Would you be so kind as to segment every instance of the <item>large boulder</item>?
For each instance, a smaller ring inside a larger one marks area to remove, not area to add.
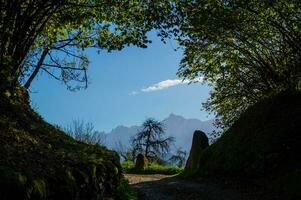
[[[194,132],[192,144],[188,160],[187,161],[185,168],[187,170],[195,170],[199,169],[200,165],[200,160],[201,154],[209,145],[208,139],[207,135],[203,132],[199,130],[197,130]]]
[[[135,168],[139,170],[143,170],[147,165],[148,163],[148,159],[142,154],[138,154],[136,159]]]

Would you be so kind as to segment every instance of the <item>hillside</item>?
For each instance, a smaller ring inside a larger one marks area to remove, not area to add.
[[[76,141],[46,122],[28,106],[28,101],[26,97],[21,101],[12,101],[1,97],[0,102],[0,200],[23,199],[48,199],[52,200],[59,199],[104,199],[113,197],[116,192],[120,176],[120,167],[118,155],[114,152],[100,146],[84,144]]]
[[[286,92],[264,100],[249,108],[224,134],[220,139],[205,150],[201,157],[201,166],[198,173],[203,176],[224,177],[243,179],[252,181],[264,188],[270,189],[284,196],[280,199],[301,199],[300,187],[301,183],[301,150],[301,93],[290,93]]]
[[[172,136],[176,138],[175,147],[182,147],[184,150],[189,151],[191,144],[193,133],[197,128],[203,131],[209,135],[215,128],[213,124],[213,120],[203,121],[196,119],[186,119],[180,115],[170,114],[166,119],[162,120],[165,126],[165,132],[167,136]],[[137,133],[137,131],[141,129],[141,126],[133,126],[129,127],[123,126],[118,126],[108,133],[107,132],[106,143],[108,147],[113,148],[116,144],[116,142],[120,141],[126,146],[128,146],[130,138]]]

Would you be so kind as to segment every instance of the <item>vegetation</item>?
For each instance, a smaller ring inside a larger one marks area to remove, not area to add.
[[[118,155],[97,144],[103,144],[103,137],[93,129],[92,124],[76,121],[67,130],[69,136],[47,123],[30,108],[27,91],[35,78],[42,71],[54,79],[63,82],[70,91],[88,87],[87,69],[90,62],[85,54],[87,48],[110,51],[123,49],[126,45],[134,45],[144,48],[150,42],[145,35],[154,28],[159,28],[162,39],[174,37],[184,49],[184,56],[180,64],[178,75],[184,79],[196,80],[201,76],[213,89],[210,97],[204,105],[207,111],[214,112],[217,116],[219,125],[226,130],[221,137],[201,155],[201,164],[198,174],[205,176],[224,176],[253,179],[264,187],[280,192],[286,197],[294,199],[301,199],[299,190],[301,179],[300,151],[301,97],[301,0],[291,0],[265,1],[259,0],[182,0],[158,1],[118,0],[114,1],[88,0],[50,0],[22,1],[2,0],[0,6],[0,152],[0,199],[97,199],[108,198],[135,199],[136,195],[121,176],[121,168]],[[127,151],[120,149],[121,155],[126,160],[133,160],[139,152],[153,162],[144,169],[137,171],[132,162],[123,162],[123,170],[128,173],[150,173],[178,174],[183,170],[179,167],[167,166],[156,164],[169,150],[174,138],[165,137],[163,123],[148,118],[132,141],[133,150]],[[181,149],[170,160],[179,166],[183,166],[186,155]]]
[[[87,69],[89,61],[84,52],[88,48],[104,49],[109,51],[122,49],[126,45],[134,45],[144,48],[149,41],[145,34],[154,27],[159,17],[158,11],[169,5],[164,2],[154,2],[130,0],[125,1],[77,0],[56,0],[18,1],[2,0],[0,6],[0,65],[0,152],[0,199],[98,199],[106,197],[111,197],[116,193],[116,189],[119,182],[120,170],[118,155],[98,145],[90,145],[77,141],[45,122],[29,107],[27,91],[33,81],[41,71],[53,78],[66,84],[68,89],[73,90],[87,87],[88,82]],[[90,143],[92,139],[71,131],[77,139]]]
[[[119,140],[119,141],[115,143],[115,145],[113,149],[118,152],[118,153],[123,160],[126,161],[130,161],[134,162],[136,158],[134,154],[135,153],[133,149],[134,148],[129,148],[126,146]]]
[[[205,150],[201,157],[201,165],[198,173],[203,176],[216,177],[224,177],[253,180],[263,188],[272,190],[276,193],[282,193],[283,197],[279,199],[301,199],[301,194],[298,188],[301,183],[301,175],[300,154],[296,153],[301,151],[301,141],[300,137],[301,127],[301,119],[300,115],[301,109],[301,93],[290,93],[286,92],[267,99],[251,107],[224,133],[222,137]]]
[[[65,132],[70,136],[79,141],[84,142],[90,144],[94,144],[105,145],[106,136],[105,133],[94,130],[94,128],[93,124],[89,122],[85,122],[82,120],[73,120],[71,124],[65,128],[64,129]]]
[[[115,196],[120,179],[121,168],[119,161],[119,157],[115,152],[107,150],[105,147],[78,142],[58,129],[43,121],[43,119],[31,110],[27,103],[19,102],[12,104],[10,100],[1,98],[0,103],[0,199],[6,200],[11,199],[71,199],[75,200],[80,199],[94,199]]]
[[[141,47],[146,47],[146,44],[150,42],[146,37],[146,33],[152,29],[159,19],[160,15],[158,11],[167,9],[169,4],[164,1],[160,1],[153,2],[132,0],[126,1],[108,1],[104,2],[100,0],[54,0],[24,1],[16,1],[2,0],[0,10],[1,14],[0,23],[0,49],[1,47],[0,60],[1,65],[0,72],[0,95],[15,96],[14,91],[20,87],[19,80],[27,90],[31,83],[41,70],[55,79],[61,81],[66,84],[69,89],[78,89],[82,87],[87,88],[87,74],[86,72],[89,62],[85,54],[85,49],[89,48],[104,49],[109,51],[122,49],[126,45],[132,44]]]
[[[136,134],[134,138],[132,140],[133,154],[136,155],[141,152],[148,160],[155,160],[161,157],[161,155],[168,152],[170,148],[170,144],[174,141],[174,137],[164,137],[164,131],[163,124],[160,122],[150,118],[145,121],[142,126],[143,126],[142,130]]]
[[[0,165],[0,199],[98,199],[106,197],[112,197],[116,192],[120,174],[119,158],[115,153],[97,145],[85,144],[91,142],[91,137],[87,138],[87,133],[79,132],[75,129],[70,129],[69,133],[86,143],[79,142],[66,135],[61,131],[46,123],[35,113],[29,107],[27,91],[33,81],[41,71],[53,78],[66,84],[68,89],[73,90],[87,87],[88,82],[87,69],[89,61],[84,52],[88,48],[104,49],[109,51],[122,49],[126,45],[134,45],[144,48],[149,41],[145,34],[154,27],[159,16],[156,12],[169,5],[162,2],[134,1],[117,1],[65,0],[13,1],[3,0],[0,7],[0,51],[0,142],[1,146]],[[86,127],[88,132],[92,131],[90,127]]]
[[[187,152],[183,150],[181,149],[183,148],[178,148],[175,154],[170,157],[169,161],[173,164],[179,167],[183,167],[185,164],[187,157]]]
[[[137,198],[137,194],[134,189],[130,186],[128,180],[127,180],[124,178],[122,178],[119,183],[117,190],[116,199],[119,200],[135,200],[139,199]]]
[[[135,167],[135,163],[134,163],[130,161],[126,161],[126,162],[121,163],[122,168],[124,173],[128,173],[143,174],[158,174],[173,175],[181,173],[183,170],[183,168],[175,166],[162,165],[154,163],[149,164],[149,165],[142,170],[137,170]]]
[[[162,35],[167,37],[170,33],[174,35],[184,49],[184,54],[178,74],[179,76],[193,81],[197,77],[203,77],[206,82],[211,85],[213,89],[209,99],[204,105],[207,111],[216,113],[221,127],[229,127],[248,107],[265,98],[286,90],[301,90],[301,70],[300,66],[301,48],[300,44],[301,38],[301,1],[295,0],[264,1],[260,0],[229,0],[225,1],[207,0],[185,1],[175,1],[174,17],[167,16],[165,30]]]

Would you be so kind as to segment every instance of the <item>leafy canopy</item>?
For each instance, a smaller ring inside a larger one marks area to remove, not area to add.
[[[6,90],[12,90],[17,87],[18,79],[27,89],[40,70],[42,70],[50,75],[50,76],[67,84],[71,82],[69,86],[70,89],[74,88],[72,82],[74,80],[84,83],[85,88],[87,85],[87,77],[86,70],[89,63],[84,50],[88,48],[105,49],[109,51],[116,50],[120,50],[126,45],[132,44],[141,47],[145,47],[150,41],[146,38],[146,33],[155,27],[162,14],[161,10],[164,11],[169,7],[168,1],[162,1],[118,0],[114,1],[102,0],[60,0],[14,1],[2,0],[0,8],[1,15],[0,22],[0,45],[1,49],[0,58],[1,67],[0,74],[2,92]]]
[[[228,127],[249,106],[264,98],[284,90],[301,90],[301,1],[297,0],[199,0],[195,1],[182,0],[174,2],[174,17],[165,19],[170,22],[161,35],[166,37],[174,35],[184,49],[184,56],[181,62],[178,76],[192,80],[199,76],[203,77],[212,88],[211,96],[204,106],[208,110],[216,113],[219,118],[220,125]]]

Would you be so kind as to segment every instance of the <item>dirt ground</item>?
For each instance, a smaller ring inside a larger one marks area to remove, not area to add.
[[[279,199],[270,195],[264,194],[259,190],[254,189],[253,187],[242,187],[238,185],[235,186],[227,184],[215,183],[214,182],[201,179],[195,180],[191,180],[181,179],[174,176],[154,174],[154,175],[126,174],[124,176],[128,179],[130,183],[137,191],[139,200],[274,200]]]

